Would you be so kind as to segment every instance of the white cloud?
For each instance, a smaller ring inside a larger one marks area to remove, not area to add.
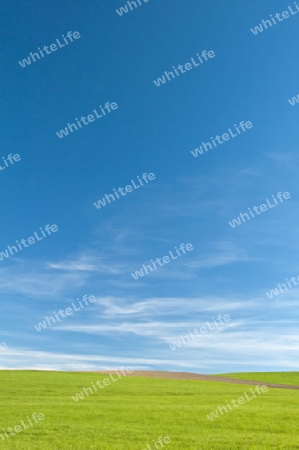
[[[117,275],[122,273],[123,269],[121,265],[116,266],[116,265],[103,262],[105,258],[93,256],[86,254],[81,254],[81,255],[64,261],[56,262],[49,262],[45,263],[48,268],[58,270],[65,272],[93,272],[100,273]]]

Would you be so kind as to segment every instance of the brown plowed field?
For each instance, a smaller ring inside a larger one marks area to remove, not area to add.
[[[255,385],[264,385],[271,388],[299,389],[299,386],[296,386],[284,384],[276,384],[264,382],[245,380],[240,380],[222,376],[204,375],[197,374],[193,373],[183,372],[177,372],[155,371],[135,371],[130,374],[128,374],[125,376],[156,378],[174,379],[181,380],[197,380],[202,381],[230,383],[236,384]],[[117,372],[112,370],[110,371],[97,371],[97,373],[103,373],[112,374]]]

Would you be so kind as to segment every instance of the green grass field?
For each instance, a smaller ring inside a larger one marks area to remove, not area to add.
[[[262,396],[244,404],[212,421],[207,420],[206,414],[230,401],[243,395],[244,391],[249,392],[251,386],[199,381],[185,381],[149,378],[123,378],[76,403],[70,397],[95,382],[107,378],[104,374],[19,371],[0,371],[1,392],[0,397],[0,430],[15,426],[35,412],[45,414],[45,419],[37,424],[4,441],[0,438],[0,449],[37,450],[71,449],[76,450],[142,450],[155,449],[152,442],[160,437],[170,436],[171,444],[164,445],[163,449],[198,450],[234,450],[299,449],[299,391],[283,389],[270,389]],[[283,383],[299,384],[299,373],[286,374],[234,374],[237,378],[252,379]]]

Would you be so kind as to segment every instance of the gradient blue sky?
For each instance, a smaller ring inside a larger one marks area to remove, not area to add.
[[[1,27],[1,157],[18,152],[23,160],[0,173],[2,215],[0,241],[0,251],[48,224],[57,224],[59,232],[0,263],[0,342],[6,342],[7,350],[0,350],[0,368],[27,368],[65,370],[97,370],[129,365],[135,368],[215,373],[251,370],[298,370],[298,287],[270,300],[265,293],[286,278],[299,275],[298,248],[298,168],[299,106],[292,107],[286,100],[299,93],[298,62],[299,14],[255,37],[249,30],[271,14],[284,11],[292,2],[273,0],[258,2],[214,2],[151,0],[120,18],[114,10],[125,4],[124,0],[100,2],[67,1],[35,2],[21,0],[4,2],[2,14],[6,21]],[[168,344],[195,327],[199,327],[220,313],[231,315],[231,320],[220,334],[212,332],[173,352]],[[106,101],[117,102],[120,108],[108,117],[59,140],[55,133],[79,116],[86,116]],[[133,280],[131,273],[150,260],[165,255],[181,242],[193,244],[194,251],[138,281]],[[38,333],[33,326],[56,310],[85,295],[96,295],[97,303]],[[223,133],[241,120],[253,122],[253,129],[195,159],[189,152],[212,136]],[[92,203],[145,172],[154,172],[157,180],[98,211]],[[159,88],[152,81],[175,65],[184,64],[202,50],[214,50],[216,58]],[[228,221],[280,191],[289,191],[291,199],[235,229],[228,226]],[[71,30],[80,32],[80,39],[24,69],[17,63],[39,47],[49,45]]]

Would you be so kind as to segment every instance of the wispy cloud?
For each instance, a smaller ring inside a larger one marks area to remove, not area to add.
[[[83,273],[64,273],[56,274],[48,270],[44,265],[37,262],[21,261],[19,260],[10,265],[10,266],[0,270],[0,287],[3,293],[11,292],[29,296],[32,297],[53,297],[73,289],[81,287],[86,283],[88,276]]]
[[[2,365],[0,369],[15,369],[17,368],[43,370],[88,370],[92,371],[97,370],[116,369],[123,365],[130,365],[137,369],[137,368],[157,366],[160,367],[166,367],[168,365],[180,367],[181,363],[171,358],[165,360],[158,358],[147,358],[132,356],[133,357],[120,355],[114,356],[103,355],[103,356],[83,354],[77,354],[57,353],[18,348],[11,348],[3,354]],[[194,365],[186,363],[190,367],[195,367]]]
[[[68,259],[64,261],[56,262],[47,262],[45,263],[48,268],[58,270],[64,272],[93,272],[97,273],[117,275],[123,272],[124,268],[119,263],[118,267],[114,264],[105,263],[104,258],[95,256],[87,255],[84,254],[79,256],[72,259]]]

